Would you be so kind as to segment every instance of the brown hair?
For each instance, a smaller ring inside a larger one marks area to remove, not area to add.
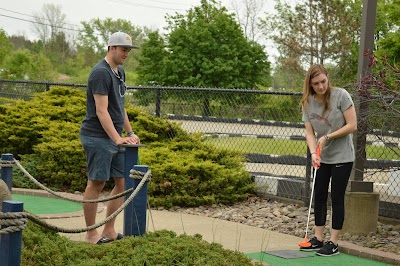
[[[316,94],[311,84],[311,80],[315,77],[321,74],[325,74],[328,78],[328,74],[327,71],[324,67],[323,65],[317,64],[313,64],[308,70],[306,74],[303,90],[303,95],[300,104],[302,110],[304,111],[307,106],[309,102],[308,101],[309,96],[312,95]],[[323,99],[324,109],[323,113],[325,113],[329,108],[329,100],[331,93],[332,88],[329,81],[329,77],[328,80],[327,90],[325,94]]]

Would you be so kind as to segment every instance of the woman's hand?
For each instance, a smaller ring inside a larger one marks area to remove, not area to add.
[[[325,136],[322,136],[322,137],[318,139],[317,143],[317,147],[319,146],[321,150],[325,147],[328,140],[327,139]]]
[[[317,168],[320,166],[320,156],[316,156],[318,155],[315,153],[313,153],[312,156],[312,162],[314,167]]]
[[[311,154],[312,161],[314,168],[319,168],[320,164],[320,157],[321,151],[321,147],[317,145],[316,152]]]

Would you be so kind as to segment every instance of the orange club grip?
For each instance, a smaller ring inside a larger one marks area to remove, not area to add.
[[[321,150],[319,144],[317,147],[316,154],[317,158],[320,158]],[[314,167],[315,169],[319,167],[318,166],[317,164],[314,164]]]

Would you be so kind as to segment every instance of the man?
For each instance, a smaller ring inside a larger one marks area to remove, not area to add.
[[[122,32],[116,32],[109,37],[108,44],[108,52],[104,59],[93,67],[88,78],[86,108],[86,114],[80,129],[80,137],[87,161],[87,173],[88,177],[87,186],[84,193],[84,200],[98,199],[106,183],[110,178],[114,179],[115,184],[110,196],[118,194],[124,191],[124,154],[119,145],[124,144],[137,144],[141,141],[132,130],[124,105],[124,97],[126,92],[125,73],[120,65],[124,64],[132,48],[138,48],[132,44],[131,36]],[[101,235],[96,229],[88,231],[85,238],[88,243],[101,244],[122,238],[122,234],[117,233],[114,228],[115,218],[105,225]],[[97,203],[84,203],[83,207],[86,225],[90,226],[96,224]],[[109,216],[123,204],[123,197],[108,202],[106,215]],[[127,137],[122,137],[123,130],[127,133]]]

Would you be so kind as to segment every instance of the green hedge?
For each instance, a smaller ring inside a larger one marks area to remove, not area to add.
[[[65,266],[71,265],[76,266],[80,265],[88,266],[131,265],[135,266],[152,265],[202,265],[235,266],[247,266],[255,265],[242,253],[224,249],[221,244],[214,243],[210,244],[202,239],[200,235],[191,236],[185,235],[177,235],[173,232],[164,230],[160,231],[146,233],[143,237],[126,237],[121,240],[102,245],[95,245],[82,242],[74,242],[53,232],[48,231],[28,221],[28,226],[23,232],[23,244],[21,260],[21,265],[28,266],[45,266],[49,265],[56,266],[60,265]]]
[[[201,136],[188,134],[175,123],[170,122],[165,119],[152,116],[141,110],[132,106],[127,106],[127,111],[133,128],[146,146],[140,150],[141,164],[147,164],[152,171],[153,179],[149,185],[149,191],[150,203],[154,206],[195,206],[218,203],[233,203],[246,198],[254,192],[254,185],[249,174],[244,169],[244,156],[236,152],[230,151],[205,143]],[[85,93],[79,90],[60,87],[54,87],[49,91],[36,94],[30,101],[7,101],[7,104],[0,105],[0,153],[12,153],[31,174],[43,184],[55,190],[72,192],[84,190],[86,183],[86,162],[79,138],[79,128],[85,113]],[[13,186],[33,188],[32,184],[18,171],[14,171]],[[110,181],[107,188],[113,186]]]

